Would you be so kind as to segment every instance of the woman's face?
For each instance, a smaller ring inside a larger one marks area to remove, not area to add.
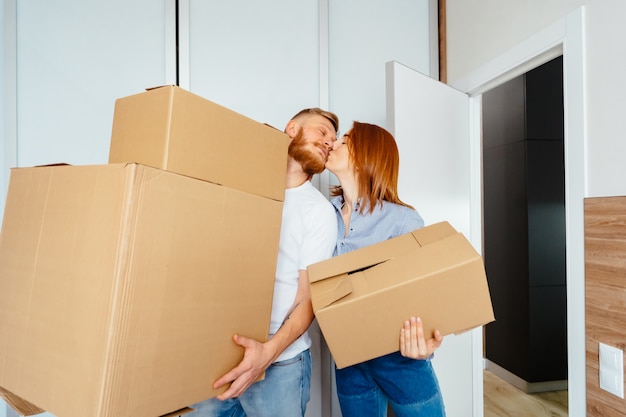
[[[352,172],[352,165],[350,159],[348,143],[350,139],[350,135],[351,131],[349,131],[340,138],[334,142],[333,147],[329,154],[326,164],[326,168],[338,177],[343,173]]]

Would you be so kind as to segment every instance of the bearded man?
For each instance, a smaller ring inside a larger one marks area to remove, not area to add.
[[[239,335],[233,335],[233,341],[244,348],[244,357],[238,365],[215,382],[214,387],[218,388],[230,383],[229,388],[220,395],[193,406],[196,410],[193,416],[210,417],[230,416],[285,417],[304,416],[310,396],[311,357],[310,352],[311,340],[307,331],[314,317],[310,294],[307,266],[331,257],[336,243],[337,229],[337,220],[333,209],[329,202],[310,182],[314,174],[322,172],[329,152],[332,148],[338,132],[338,119],[335,114],[316,108],[300,110],[286,125],[285,132],[290,138],[285,192],[269,336],[268,341],[262,342]],[[266,375],[262,381],[255,382],[264,371]]]

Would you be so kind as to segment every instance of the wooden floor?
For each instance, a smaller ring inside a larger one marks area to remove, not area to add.
[[[568,417],[567,391],[550,392],[531,394],[527,394],[499,378],[489,371],[485,369],[484,374],[484,417],[542,417],[546,416],[557,417]]]

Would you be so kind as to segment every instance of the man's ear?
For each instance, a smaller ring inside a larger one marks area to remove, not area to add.
[[[292,139],[296,136],[297,132],[298,132],[299,126],[298,122],[294,120],[290,120],[287,124],[285,129],[285,133]]]

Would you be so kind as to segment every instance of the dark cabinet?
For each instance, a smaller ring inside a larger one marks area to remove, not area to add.
[[[496,321],[485,327],[485,356],[488,361],[516,377],[518,387],[529,392],[556,389],[567,382],[567,331],[565,245],[565,196],[563,90],[562,58],[559,57],[483,95],[483,147],[484,259],[492,297]]]

